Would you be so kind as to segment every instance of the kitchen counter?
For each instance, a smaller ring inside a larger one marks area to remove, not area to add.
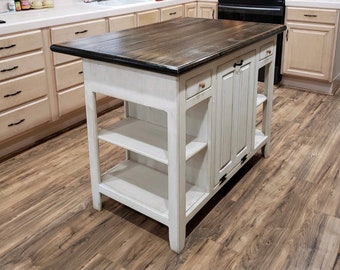
[[[286,0],[286,6],[291,7],[301,7],[320,8],[325,8],[336,9],[340,9],[340,0]]]
[[[170,248],[179,254],[185,246],[186,225],[189,221],[257,151],[262,150],[263,157],[268,157],[270,146],[270,128],[275,58],[277,35],[286,29],[283,25],[194,18],[180,18],[159,23],[97,36],[52,46],[54,51],[83,57],[83,67],[84,77],[93,207],[98,210],[102,209],[102,194],[168,226]],[[96,94],[102,94],[124,100],[124,118],[112,126],[104,127],[99,131],[97,125]],[[126,149],[126,159],[101,175],[99,155],[99,139]],[[260,68],[265,68],[265,80],[262,93],[257,93],[257,75]],[[263,119],[260,129],[256,128],[256,110],[262,110]]]
[[[139,3],[116,6],[107,6],[94,3],[84,3],[81,1],[74,3],[60,5],[53,8],[49,8],[16,12],[0,13],[0,19],[7,22],[4,24],[0,24],[0,35],[36,29],[70,23],[119,15],[129,13],[138,12],[151,9],[155,9],[180,4],[195,2],[191,0],[165,0],[163,1],[147,1]],[[205,2],[218,2],[215,0],[208,0]]]
[[[179,74],[187,71],[197,66],[232,52],[248,45],[276,34],[285,30],[285,26],[274,24],[264,24],[253,22],[247,22],[220,20],[183,18],[144,27],[142,32],[138,29],[131,29],[120,32],[114,32],[81,40],[75,41],[60,45],[52,45],[51,49],[54,51],[106,62],[115,63],[146,69],[168,74]]]

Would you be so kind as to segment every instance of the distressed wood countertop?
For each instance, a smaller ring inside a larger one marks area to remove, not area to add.
[[[217,20],[197,18],[181,18],[136,28],[115,32],[108,33],[61,44],[53,44],[50,49],[53,51],[106,62],[125,65],[134,67],[172,75],[177,75],[192,69],[200,65],[224,55],[231,53],[239,49],[251,44],[282,32],[287,28],[283,25],[252,22],[221,20]]]

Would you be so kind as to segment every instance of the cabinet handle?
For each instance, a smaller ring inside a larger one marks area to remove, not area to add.
[[[242,66],[243,62],[243,60],[242,60],[238,63],[234,63],[233,67],[235,68],[237,66]]]
[[[1,72],[5,72],[12,71],[18,68],[18,66],[14,66],[14,67],[7,69],[2,69]]]
[[[13,48],[14,46],[15,48],[16,44],[13,44],[8,46],[2,47],[0,47],[0,50]]]
[[[170,12],[169,15],[176,15],[176,12]]]
[[[289,31],[287,28],[286,35],[286,40],[288,43],[288,39]]]
[[[206,85],[205,82],[200,82],[199,84],[199,88],[205,88]]]
[[[6,98],[18,95],[19,94],[23,91],[20,90],[14,93],[10,94],[8,94],[4,95],[4,98]]]
[[[79,31],[75,32],[76,35],[86,33],[89,31],[87,30],[82,30],[84,31]]]
[[[266,52],[269,56],[272,52],[271,49],[267,49],[269,50],[266,50]]]
[[[215,17],[215,9],[213,9],[212,14],[212,19],[216,18]]]
[[[79,71],[78,73],[79,75],[83,74],[83,71]]]
[[[8,124],[8,128],[9,127],[13,126],[18,125],[25,121],[25,118],[22,119],[15,123]]]
[[[310,14],[304,14],[305,17],[311,17],[316,18],[317,16],[318,15]]]

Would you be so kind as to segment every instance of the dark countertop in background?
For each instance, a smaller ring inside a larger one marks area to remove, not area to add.
[[[106,62],[125,65],[142,69],[173,75],[177,75],[187,71],[209,61],[230,53],[246,46],[282,32],[287,28],[283,25],[240,21],[218,20],[195,18],[181,18],[131,29],[115,32],[108,33],[61,44],[53,44],[50,49],[53,51]]]

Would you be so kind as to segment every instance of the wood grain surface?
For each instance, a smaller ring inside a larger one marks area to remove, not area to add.
[[[251,22],[223,20],[216,20],[197,18],[181,18],[136,28],[115,32],[107,33],[103,35],[95,36],[62,44],[55,44],[50,47],[54,51],[102,61],[121,64],[155,71],[175,75],[187,71],[199,65],[207,62],[256,42],[277,34],[285,30],[285,26],[276,24],[267,24],[255,22]]]
[[[259,155],[254,156],[245,166],[188,224],[186,246],[179,256],[169,249],[168,228],[110,199],[104,198],[103,210],[99,212],[92,208],[89,172],[86,125],[80,126],[1,163],[0,168],[0,270],[27,269],[212,269],[301,270],[306,269],[340,270],[340,264],[340,90],[333,97],[283,88],[276,88],[274,94],[271,156],[265,160]],[[119,148],[101,141],[100,148],[100,158],[103,171],[124,159],[124,152]],[[120,107],[100,117],[99,122],[101,127],[119,120],[124,115]]]

